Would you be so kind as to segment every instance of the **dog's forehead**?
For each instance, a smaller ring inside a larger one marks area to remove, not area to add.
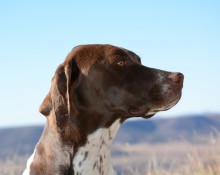
[[[65,61],[66,63],[74,59],[76,62],[81,71],[86,73],[89,69],[94,63],[109,64],[113,63],[116,59],[120,58],[124,58],[129,59],[134,62],[140,63],[140,58],[134,53],[133,52],[123,48],[111,45],[105,44],[94,44],[92,45],[81,45],[77,46],[74,48],[72,50],[67,56],[66,60]]]
[[[115,57],[116,56],[126,57],[130,57],[133,61],[139,61],[140,58],[133,52],[124,48],[111,45],[107,44],[92,44],[90,45],[80,45],[74,48],[73,48],[72,52],[74,52],[76,56],[77,56],[76,61],[78,61],[82,59],[88,59],[86,60],[91,61],[93,60],[98,62],[104,60],[111,62]]]
[[[138,56],[132,52],[123,48],[113,46],[111,49],[107,49],[106,54],[106,61],[110,61],[108,62],[111,63],[118,59],[129,59],[130,61],[139,62]]]

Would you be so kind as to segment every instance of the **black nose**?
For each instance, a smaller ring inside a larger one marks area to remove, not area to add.
[[[175,73],[172,73],[168,75],[168,79],[174,83],[178,84],[182,84],[183,83],[184,75],[181,73],[177,73],[179,72]]]

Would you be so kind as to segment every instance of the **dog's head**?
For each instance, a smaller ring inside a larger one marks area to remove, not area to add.
[[[68,55],[64,63],[59,66],[52,80],[52,83],[50,91],[40,107],[40,112],[46,116],[53,112],[56,117],[56,123],[59,128],[64,128],[68,122],[82,123],[86,124],[89,119],[95,126],[104,127],[109,124],[115,119],[120,118],[123,120],[132,117],[141,117],[148,118],[152,116],[157,112],[167,110],[174,106],[179,100],[181,96],[181,92],[183,85],[183,75],[180,73],[173,73],[147,67],[143,66],[141,63],[140,57],[128,50],[110,45],[83,45],[74,48]],[[88,118],[81,118],[82,114]]]

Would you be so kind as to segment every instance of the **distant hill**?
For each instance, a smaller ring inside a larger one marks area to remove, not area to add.
[[[210,137],[210,134],[215,135],[220,133],[220,114],[218,115],[198,115],[182,117],[163,119],[156,117],[151,119],[145,120],[138,120],[128,121],[123,124],[120,129],[115,139],[114,143],[129,143],[133,144],[138,143],[150,143],[148,144],[162,143],[170,141],[186,140],[192,142],[197,138],[203,138]],[[14,128],[0,129],[0,159],[2,159],[17,155],[17,156],[30,155],[33,151],[34,147],[42,133],[43,126],[34,126],[32,127],[24,127]]]
[[[33,152],[34,147],[38,140],[41,135],[43,128],[43,126],[34,126],[32,127],[22,127],[14,128],[0,129],[0,159],[14,156],[27,155],[31,154],[31,152]]]
[[[194,116],[189,116],[163,119],[159,118],[154,118],[147,120],[140,120],[136,121],[128,122],[122,125],[117,136],[116,137],[115,142],[119,142],[138,143],[142,142],[145,143],[151,143],[151,144],[171,141],[186,140],[190,142],[199,141],[198,138],[210,137],[210,134],[215,135],[220,134],[220,115],[192,115]]]

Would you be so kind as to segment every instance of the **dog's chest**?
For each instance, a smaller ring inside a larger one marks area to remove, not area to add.
[[[87,141],[85,145],[79,148],[74,157],[73,162],[73,167],[75,175],[79,174],[82,175],[115,175],[116,173],[112,166],[111,159],[110,148],[112,140],[116,134],[120,125],[120,121],[118,120],[112,124],[110,128],[101,128],[91,134],[87,137]]]

